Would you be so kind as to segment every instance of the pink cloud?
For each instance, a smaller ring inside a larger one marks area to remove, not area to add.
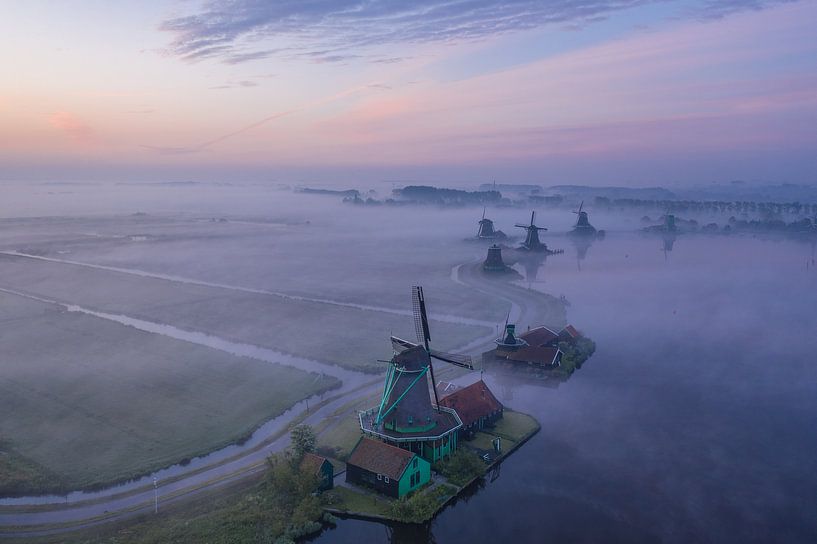
[[[93,129],[80,119],[70,112],[63,111],[59,111],[50,115],[48,119],[50,124],[55,128],[66,133],[72,140],[83,142],[90,142],[94,137],[94,133]]]
[[[705,23],[689,23],[547,58],[519,67],[452,82],[397,88],[387,97],[373,96],[319,124],[313,142],[325,148],[324,158],[333,155],[343,159],[411,161],[453,161],[560,155],[576,157],[646,151],[683,153],[694,150],[720,150],[768,148],[781,145],[812,145],[815,139],[790,120],[800,113],[817,113],[817,80],[812,73],[816,63],[805,54],[817,48],[809,23],[817,13],[814,4],[802,4]],[[802,57],[798,68],[777,69],[788,64],[791,57]],[[365,157],[354,149],[366,143]]]

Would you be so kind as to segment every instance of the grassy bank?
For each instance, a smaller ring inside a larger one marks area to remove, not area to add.
[[[261,542],[287,543],[320,530],[326,517],[322,509],[325,499],[321,496],[313,496],[312,491],[317,485],[316,476],[299,471],[297,460],[288,455],[278,454],[271,457],[271,462],[266,471],[257,476],[241,480],[183,502],[161,505],[159,514],[144,514],[128,521],[112,523],[47,537],[20,538],[11,540],[31,544],[52,544],[70,542],[89,544],[160,544],[169,543],[247,544]]]

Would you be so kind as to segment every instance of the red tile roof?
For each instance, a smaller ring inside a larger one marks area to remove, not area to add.
[[[553,364],[559,352],[558,348],[548,347],[523,347],[516,351],[510,352],[504,355],[509,360],[534,363],[538,364],[547,365]]]
[[[414,457],[414,453],[382,442],[364,437],[360,440],[348,459],[347,463],[378,474],[382,474],[392,479],[399,480],[406,468]]]
[[[309,452],[304,454],[300,467],[303,470],[309,470],[313,472],[318,473],[322,465],[327,459],[323,457]]]
[[[440,405],[454,409],[460,417],[464,426],[468,426],[475,422],[481,418],[500,410],[503,406],[496,398],[484,382],[480,380],[473,384],[464,388],[458,390],[440,399]]]
[[[565,333],[574,339],[582,336],[580,332],[571,325],[567,325],[560,333],[561,335],[561,332]]]
[[[539,347],[550,343],[557,339],[558,334],[544,326],[540,326],[520,334],[519,337],[527,342],[530,346]]]

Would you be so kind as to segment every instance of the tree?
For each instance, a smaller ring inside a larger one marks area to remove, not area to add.
[[[312,427],[306,424],[302,424],[295,427],[291,432],[291,439],[292,447],[297,458],[302,458],[305,453],[312,452],[315,450],[316,442],[316,436]]]

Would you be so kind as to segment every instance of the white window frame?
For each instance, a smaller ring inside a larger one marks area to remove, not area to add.
[[[388,476],[386,476],[385,475],[384,480],[386,484],[390,483],[390,480]]]
[[[377,475],[377,479],[378,481],[382,481],[383,477],[383,475],[378,473]]]

